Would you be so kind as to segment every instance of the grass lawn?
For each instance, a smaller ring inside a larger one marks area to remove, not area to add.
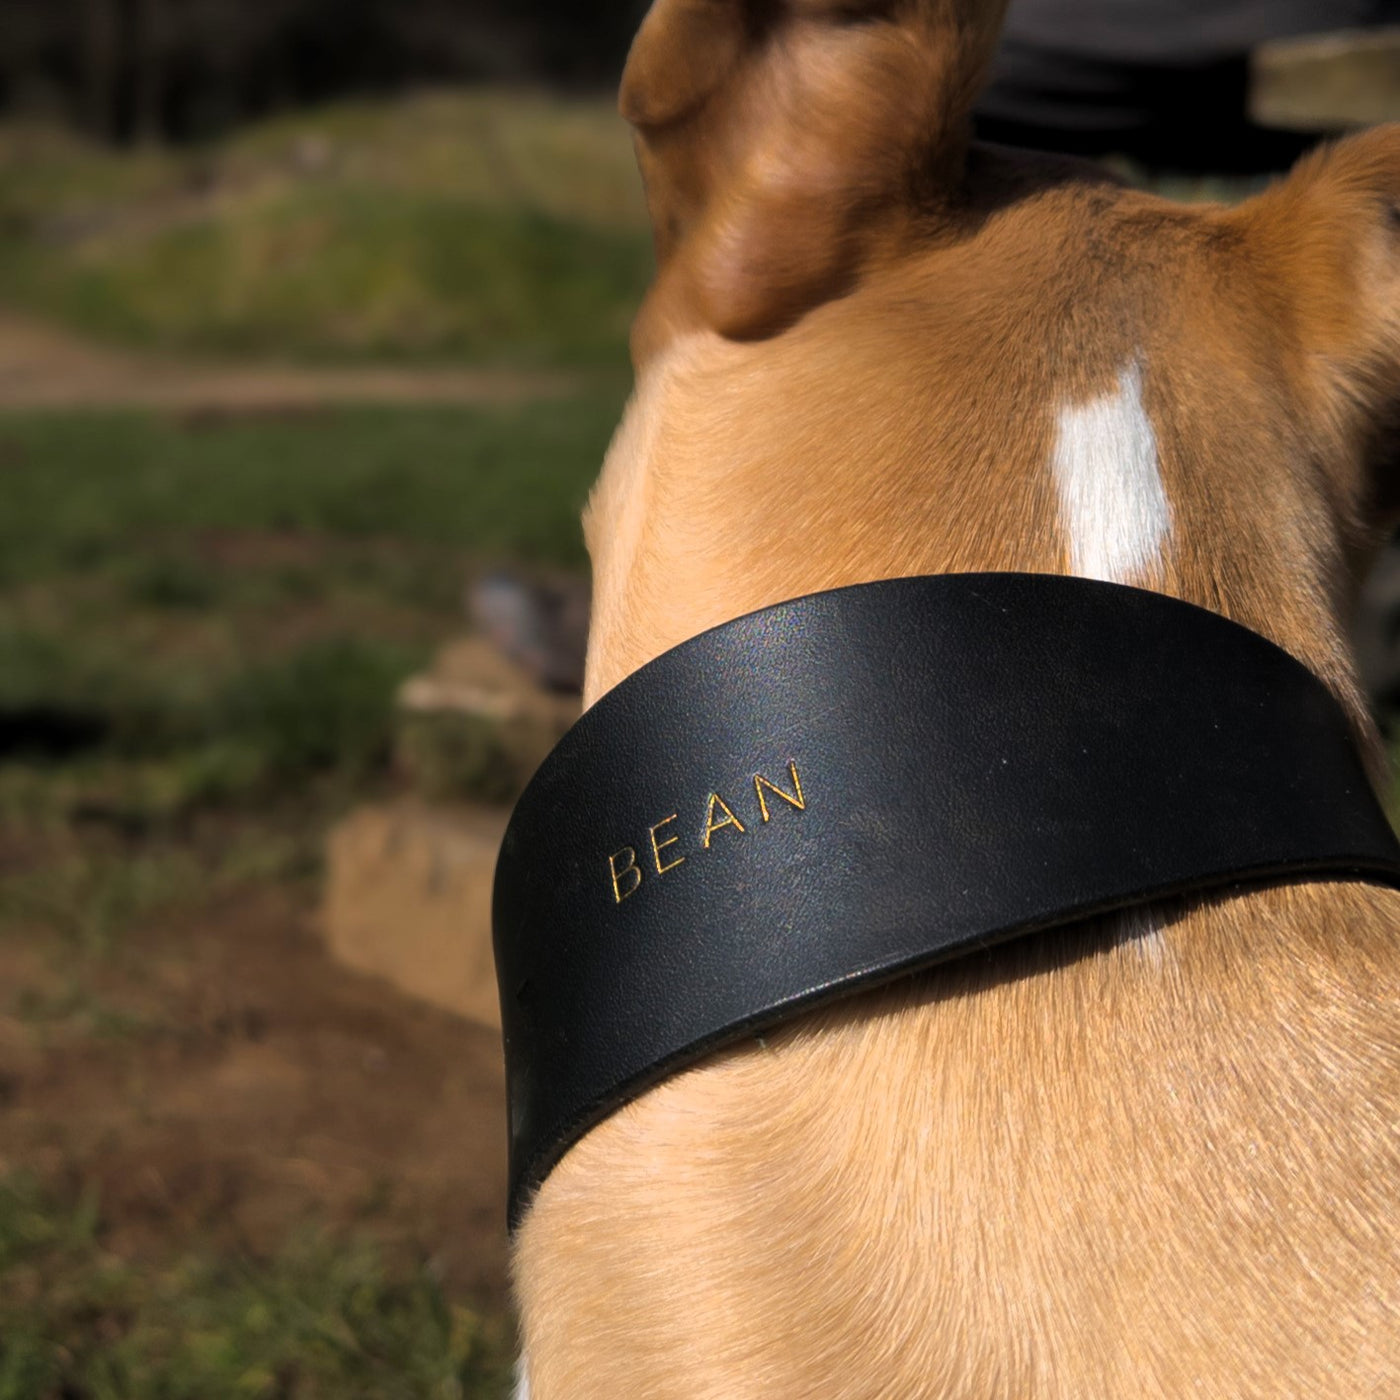
[[[502,1397],[511,1341],[502,1310],[502,1220],[453,1216],[488,1192],[457,1177],[498,1171],[500,1117],[498,1049],[492,1034],[421,1009],[326,965],[314,927],[324,830],[352,801],[395,791],[392,700],[399,682],[463,626],[461,587],[473,568],[506,559],[552,568],[583,567],[577,515],[621,406],[622,384],[609,391],[521,408],[332,410],[253,418],[110,413],[0,415],[0,1397]]]
[[[113,154],[48,131],[13,131],[0,136],[0,300],[116,342],[167,349],[335,361],[369,358],[525,365],[624,365],[627,325],[651,272],[650,246],[628,133],[607,102],[562,102],[526,93],[480,92],[421,97],[404,103],[348,104],[267,124],[216,146],[189,151]]]
[[[375,1247],[306,1233],[265,1261],[189,1252],[154,1270],[137,1269],[102,1246],[100,1202],[90,1196],[62,1204],[23,1175],[0,1183],[0,1400],[35,1400],[42,1397],[220,1400],[224,1397],[299,1396],[341,1400],[397,1400],[398,1396],[456,1400],[505,1396],[510,1380],[509,1330],[450,1300],[425,1267],[388,1267]]]
[[[51,130],[0,130],[0,304],[120,346],[198,357],[583,369],[578,396],[508,408],[341,408],[250,416],[109,411],[0,413],[0,1400],[418,1397],[501,1400],[512,1346],[505,1307],[503,1095],[498,1037],[333,966],[315,927],[326,829],[352,803],[402,790],[392,702],[399,683],[463,627],[462,586],[474,569],[504,561],[549,568],[583,568],[578,515],[626,393],[626,329],[650,273],[650,244],[628,134],[607,103],[484,91],[342,105],[269,122],[206,149],[113,153]]]
[[[325,409],[280,416],[246,418],[194,415],[180,419],[124,412],[6,414],[0,418],[0,564],[9,585],[54,572],[100,567],[117,557],[141,559],[155,546],[206,531],[281,531],[362,541],[376,537],[578,567],[584,562],[577,515],[618,417],[624,392],[620,384],[612,392],[506,408]]]
[[[0,692],[1,806],[46,800],[113,805],[133,820],[178,812],[184,803],[259,797],[278,786],[328,772],[355,781],[384,760],[393,690],[433,647],[462,628],[461,589],[470,567],[502,559],[577,569],[584,563],[577,516],[619,410],[619,394],[493,410],[421,409],[337,410],[270,419],[179,420],[135,413],[5,415],[0,421]],[[62,770],[34,779],[33,762],[63,755]]]
[[[0,130],[0,305],[108,342],[177,356],[579,369],[577,396],[508,408],[338,408],[256,415],[100,411],[0,413],[0,1400],[411,1398],[501,1400],[512,1346],[505,1303],[503,1094],[498,1037],[331,965],[316,926],[325,831],[350,804],[404,789],[392,707],[398,684],[463,627],[462,586],[473,570],[499,562],[578,570],[584,563],[577,517],[626,393],[626,329],[651,271],[650,243],[628,134],[606,101],[562,101],[528,93],[476,92],[340,105],[269,122],[205,149],[113,153],[48,130]]]

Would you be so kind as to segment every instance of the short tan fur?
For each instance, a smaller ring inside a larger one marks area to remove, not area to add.
[[[1213,608],[1269,636],[1314,668],[1346,706],[1372,762],[1379,751],[1344,640],[1358,580],[1400,499],[1390,456],[1400,397],[1400,129],[1379,129],[1318,152],[1268,192],[1237,208],[1181,207],[1125,188],[1089,166],[968,144],[967,121],[1002,19],[998,0],[658,0],[643,24],[623,82],[657,230],[659,276],[636,325],[637,390],[586,513],[597,595],[586,686],[591,700],[659,652],[709,626],[788,596],[870,579],[973,568],[1071,572],[1096,529],[1128,531],[1122,578]],[[1360,884],[1299,884],[1154,909],[1004,948],[818,1013],[669,1080],[594,1130],[555,1168],[518,1233],[515,1266],[532,1400],[869,1400],[1400,1395],[1400,895]],[[1138,445],[1136,476],[1112,478],[1116,432]]]

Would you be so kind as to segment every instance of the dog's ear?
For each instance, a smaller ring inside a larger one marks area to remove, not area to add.
[[[1308,420],[1319,458],[1343,471],[1342,497],[1378,520],[1400,521],[1400,123],[1354,136],[1307,156],[1286,179],[1230,216],[1244,227],[1249,256],[1269,282],[1274,310],[1266,332],[1297,367],[1295,410]]]
[[[656,237],[660,276],[645,321],[707,326],[734,338],[771,333],[849,285],[883,232],[915,214],[930,217],[955,195],[967,142],[968,114],[990,63],[1006,0],[656,0],[635,41],[622,82],[621,112],[634,126]]]

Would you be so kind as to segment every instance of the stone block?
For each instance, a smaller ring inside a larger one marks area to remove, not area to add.
[[[533,771],[581,712],[578,697],[546,691],[485,638],[469,636],[443,647],[429,671],[409,679],[400,690],[397,753],[400,765],[418,792],[437,801],[466,800],[505,802],[517,795]]]
[[[388,805],[363,807],[351,813],[330,834],[322,923],[331,956],[350,967],[385,979],[404,992],[484,1024],[500,1026],[490,928],[491,891],[495,862],[506,823],[506,812],[482,808],[434,808],[412,800]]]
[[[542,689],[527,672],[504,656],[487,638],[469,635],[442,647],[429,670],[404,682],[397,699],[401,708],[416,712],[457,712],[504,724],[529,724],[560,734],[578,717],[580,705],[576,696],[562,695]]]

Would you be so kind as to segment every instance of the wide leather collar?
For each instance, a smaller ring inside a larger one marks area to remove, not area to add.
[[[1400,886],[1400,848],[1368,783],[1342,709],[1316,676],[1264,638],[1215,614],[1148,591],[1052,575],[971,574],[886,581],[826,592],[768,608],[707,632],[651,662],[593,705],[544,763],[513,812],[496,871],[493,922],[509,1085],[511,1226],[554,1163],[590,1126],[653,1083],[716,1048],[843,995],[1000,941],[1171,896],[1296,877],[1353,877]]]

